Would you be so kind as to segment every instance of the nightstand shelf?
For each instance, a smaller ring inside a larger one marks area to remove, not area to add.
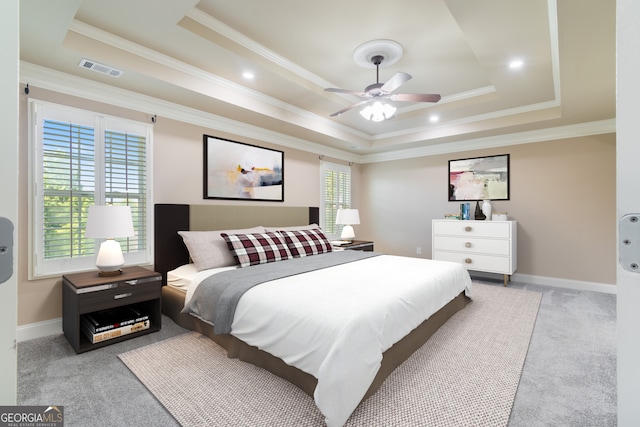
[[[128,267],[123,269],[123,275],[108,277],[100,277],[96,271],[67,275],[63,275],[63,332],[76,353],[81,353],[160,330],[161,326],[161,298],[162,278],[160,274],[148,269],[140,267]],[[81,330],[80,317],[85,314],[133,304],[144,310],[149,316],[150,325],[148,329],[136,332],[93,344]]]

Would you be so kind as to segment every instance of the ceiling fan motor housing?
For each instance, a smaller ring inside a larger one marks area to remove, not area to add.
[[[383,85],[383,83],[375,83],[370,85],[365,88],[365,92],[367,95],[374,96],[379,96],[388,95],[388,93],[380,89]]]

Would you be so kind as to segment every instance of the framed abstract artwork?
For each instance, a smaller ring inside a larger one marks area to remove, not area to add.
[[[204,199],[211,199],[249,200],[258,201],[284,201],[284,152],[280,151],[207,135],[203,135],[204,149]]]
[[[504,200],[509,200],[510,196],[509,176],[510,158],[509,154],[453,160],[449,160],[449,176],[448,201]]]

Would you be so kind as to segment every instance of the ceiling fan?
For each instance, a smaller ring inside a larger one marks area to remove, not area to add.
[[[365,99],[362,101],[345,108],[330,115],[332,117],[338,116],[350,110],[379,100],[386,99],[393,101],[432,102],[437,102],[441,99],[441,95],[437,94],[394,94],[393,92],[412,77],[409,73],[398,72],[391,77],[386,83],[379,83],[379,65],[384,61],[384,56],[380,55],[371,56],[371,61],[376,67],[376,83],[367,86],[364,91],[358,91],[334,88],[326,88],[325,91],[340,93],[344,93],[356,95]]]

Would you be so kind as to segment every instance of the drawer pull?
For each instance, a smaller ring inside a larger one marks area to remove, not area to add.
[[[467,264],[472,264],[473,260],[471,258],[467,258],[463,261]]]
[[[472,243],[470,242],[465,242],[465,246],[466,248],[470,248],[472,247]]]
[[[465,231],[470,232],[474,229],[470,226],[466,226],[465,229]]]
[[[121,299],[129,297],[133,295],[133,293],[124,293],[120,294],[114,295],[114,299]]]
[[[136,279],[132,280],[125,281],[125,283],[126,283],[133,286],[134,284],[135,286],[138,282],[138,280],[134,280]]]

